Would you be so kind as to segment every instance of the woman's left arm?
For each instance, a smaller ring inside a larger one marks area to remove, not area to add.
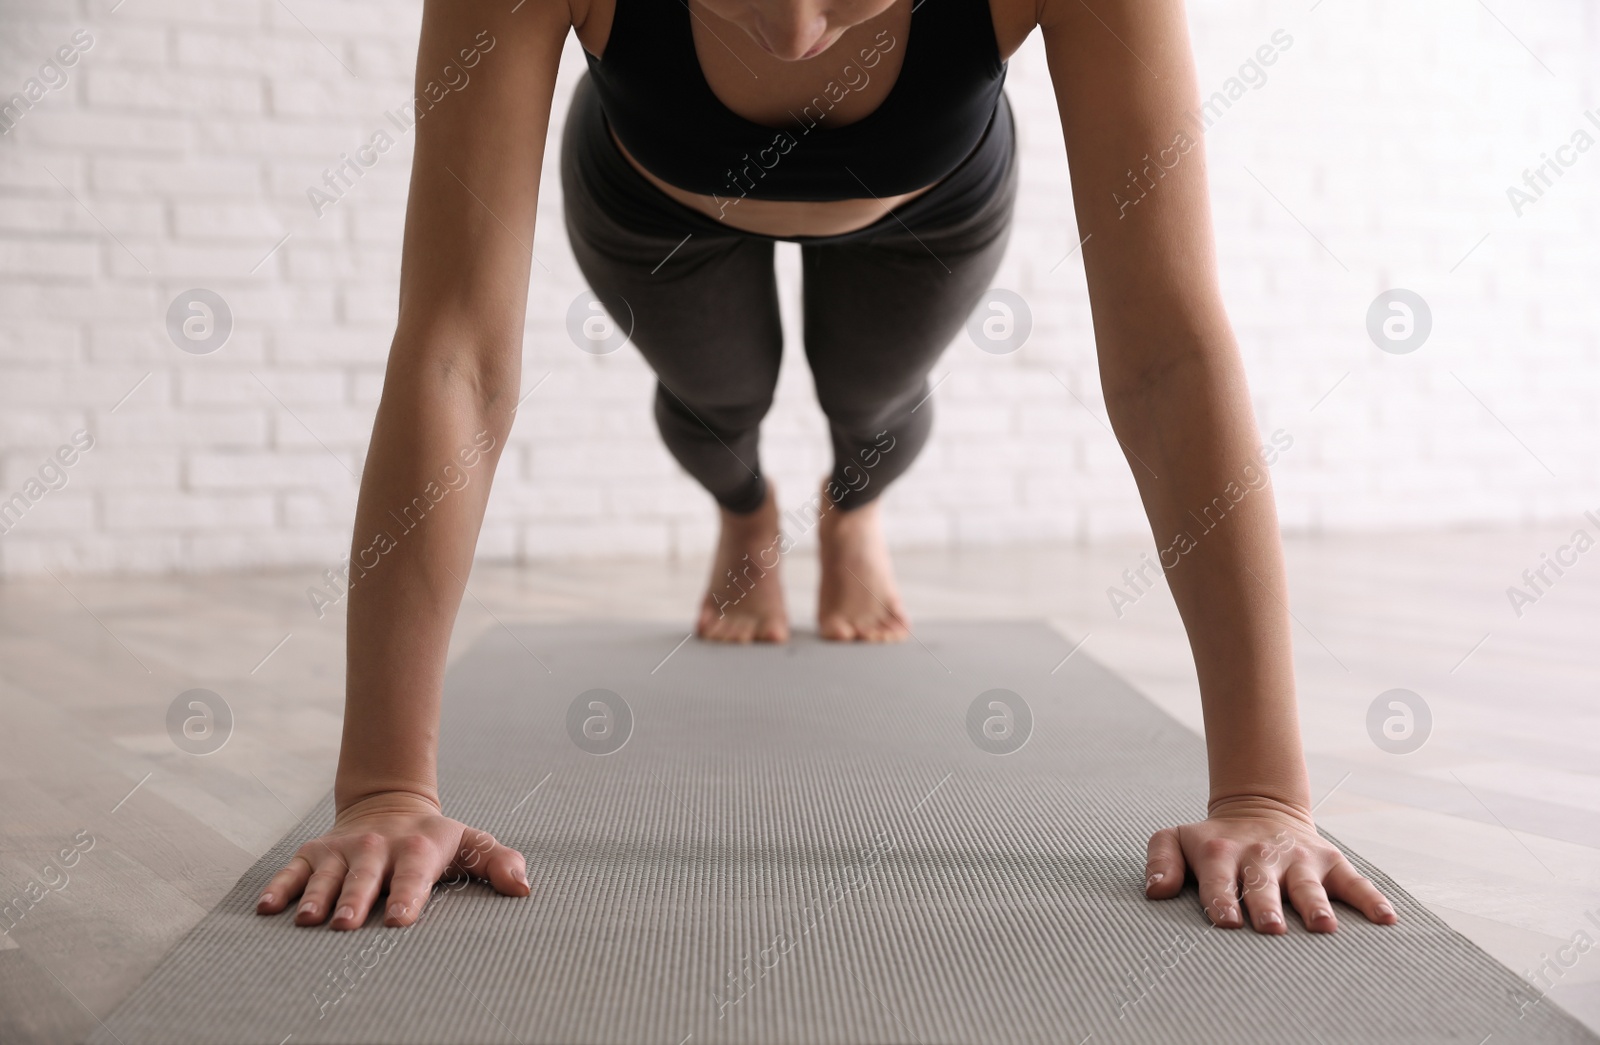
[[[1285,891],[1308,929],[1332,932],[1336,922],[1329,896],[1348,902],[1376,923],[1394,922],[1393,907],[1314,827],[1296,706],[1285,572],[1276,514],[1241,358],[1220,297],[1194,66],[1182,0],[1036,0],[1065,140],[1107,411],[1136,480],[1192,649],[1202,697],[1211,778],[1207,820],[1159,830],[1148,843],[1147,896],[1174,897],[1192,872],[1211,920],[1223,928],[1243,925],[1240,894],[1253,927],[1264,934],[1286,932],[1281,896]]]

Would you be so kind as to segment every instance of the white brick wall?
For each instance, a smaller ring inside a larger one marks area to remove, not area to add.
[[[9,97],[82,28],[95,42],[0,142],[0,498],[25,490],[51,449],[86,427],[97,442],[0,540],[0,574],[66,569],[147,570],[332,563],[347,549],[354,494],[390,337],[410,142],[408,135],[318,220],[304,192],[408,98],[419,4],[348,0],[171,0],[0,0],[0,98]],[[1298,529],[1409,527],[1569,518],[1600,504],[1600,293],[1600,149],[1585,155],[1519,218],[1505,192],[1599,107],[1600,14],[1581,0],[1488,8],[1445,0],[1327,0],[1319,5],[1197,2],[1191,8],[1203,88],[1209,95],[1279,28],[1293,36],[1263,84],[1237,100],[1207,135],[1226,294],[1249,365],[1261,424],[1296,437],[1275,471],[1285,525]],[[991,357],[959,338],[937,369],[937,438],[887,503],[896,539],[905,544],[973,544],[1145,532],[1133,484],[1103,418],[1080,262],[1056,263],[1076,242],[1059,131],[1037,34],[1013,60],[1009,81],[1025,149],[1020,221],[998,282],[1031,303],[1035,332],[1019,353]],[[568,344],[564,310],[583,287],[564,241],[553,140],[542,196],[530,306],[524,383],[551,375],[521,413],[492,500],[480,554],[500,558],[700,552],[711,540],[709,503],[660,448],[650,420],[651,377],[631,349],[597,359]],[[824,431],[799,350],[797,250],[778,253],[790,350],[765,442],[766,463],[791,503],[808,493],[826,465]],[[221,292],[236,317],[231,341],[212,356],[182,354],[165,335],[166,304],[191,285]],[[1410,356],[1379,352],[1364,332],[1368,303],[1395,285],[1421,292],[1433,309],[1432,339]],[[570,40],[554,120],[584,63]]]

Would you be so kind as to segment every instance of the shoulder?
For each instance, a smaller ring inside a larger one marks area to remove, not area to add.
[[[1009,59],[1022,45],[1035,28],[1040,24],[1040,9],[1046,0],[989,0],[990,8],[994,21],[996,39],[1003,59]]]
[[[616,0],[550,0],[555,4],[566,8],[570,17],[571,26],[581,32],[591,16],[608,19]]]

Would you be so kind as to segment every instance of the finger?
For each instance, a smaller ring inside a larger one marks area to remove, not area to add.
[[[390,879],[384,924],[393,927],[410,925],[417,920],[428,900],[434,883],[438,881],[444,869],[443,862],[437,849],[422,838],[413,837],[400,842],[396,848],[394,869]]]
[[[1371,921],[1378,924],[1394,924],[1398,919],[1397,913],[1381,891],[1368,879],[1362,875],[1343,857],[1324,877],[1324,883],[1331,896],[1351,905],[1362,912]]]
[[[258,899],[257,914],[278,914],[300,895],[313,869],[311,861],[302,855],[296,854],[269,882]]]
[[[468,827],[463,833],[461,846],[457,854],[454,866],[465,873],[489,881],[496,890],[504,895],[525,896],[531,892],[526,876],[525,859],[521,853],[499,843],[487,832]]]
[[[1165,828],[1152,835],[1147,845],[1146,882],[1146,896],[1151,899],[1170,899],[1181,891],[1185,878],[1185,865],[1177,828]]]
[[[1297,860],[1287,870],[1284,879],[1284,885],[1293,906],[1300,916],[1305,927],[1311,932],[1334,932],[1337,927],[1337,920],[1317,869],[1307,861]]]
[[[348,870],[343,881],[330,927],[337,930],[355,929],[363,925],[389,871],[389,847],[386,839],[375,833],[358,836],[349,844],[354,850]]]
[[[1198,853],[1190,854],[1192,867],[1198,882],[1201,902],[1213,924],[1223,928],[1236,928],[1244,924],[1238,902],[1238,850],[1234,844],[1224,839],[1212,838],[1200,844]]]
[[[1273,859],[1270,847],[1262,845],[1241,868],[1242,901],[1248,912],[1252,927],[1259,933],[1278,935],[1287,931],[1282,909],[1281,888],[1275,867],[1266,861]]]
[[[318,842],[311,857],[314,869],[309,876],[295,918],[296,924],[302,926],[317,925],[325,921],[334,899],[342,887],[347,866],[343,858],[334,852],[324,843]]]

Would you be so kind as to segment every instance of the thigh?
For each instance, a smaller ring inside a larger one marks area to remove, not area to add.
[[[886,406],[915,393],[920,395],[929,371],[960,331],[989,288],[1007,245],[1008,231],[1002,223],[978,238],[941,236],[929,230],[893,237],[890,241],[803,248],[805,345],[821,404],[828,413]]]
[[[769,401],[778,376],[783,348],[771,242],[749,241],[682,245],[671,260],[681,264],[653,272],[592,244],[573,241],[573,251],[592,290],[665,386],[692,407],[763,407]]]
[[[1016,191],[1015,139],[1003,132],[974,169],[959,169],[939,186],[915,200],[871,235],[836,243],[803,244],[805,346],[824,408],[880,404],[921,392],[928,372],[959,332],[988,289],[1008,245]],[[1011,131],[1009,109],[1005,110],[1003,131]]]
[[[630,167],[610,140],[591,89],[579,88],[563,132],[561,164],[564,220],[573,254],[590,288],[668,388],[691,403],[708,406],[739,405],[771,393],[780,365],[782,335],[771,241],[717,226],[667,196]]]

